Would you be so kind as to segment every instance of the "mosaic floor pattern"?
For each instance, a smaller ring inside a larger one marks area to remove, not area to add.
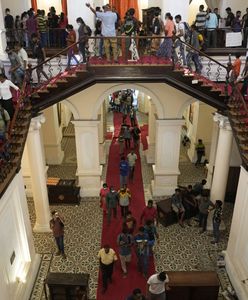
[[[57,272],[85,272],[90,274],[90,299],[95,300],[96,296],[98,269],[98,261],[96,257],[98,251],[100,247],[102,222],[102,214],[99,207],[98,198],[83,198],[79,206],[56,206],[56,209],[65,217],[65,249],[68,256],[66,260],[52,254],[57,250],[51,233],[34,233],[34,239],[36,251],[42,254],[42,261],[39,273],[30,300],[44,300],[43,281],[48,271]],[[215,270],[218,272],[222,289],[223,290],[230,284],[226,272],[216,266],[217,259],[222,250],[226,248],[232,215],[233,205],[226,202],[224,210],[224,221],[227,229],[222,232],[221,241],[217,247],[209,243],[212,239],[209,233],[199,234],[199,228],[193,226],[182,228],[177,224],[165,228],[161,225],[157,226],[160,237],[160,244],[155,246],[155,263],[157,271],[166,270],[188,270]],[[76,170],[76,165],[70,162],[67,155],[75,152],[75,143],[71,142],[73,137],[69,136],[63,145],[65,152],[64,163],[60,166],[50,166],[48,172],[49,176],[57,176],[63,178],[74,178]],[[181,153],[180,172],[179,183],[183,185],[191,184],[204,178],[205,174],[204,168],[195,168],[187,159],[183,150]],[[153,176],[151,165],[146,164],[143,151],[141,149],[142,172],[146,201],[152,198],[150,191],[150,183]],[[35,219],[34,203],[32,199],[28,199],[28,203],[32,225],[34,225]],[[144,123],[147,119],[147,115],[142,115],[139,122]],[[103,168],[103,182],[106,174],[106,164]],[[111,116],[108,119],[108,126],[110,126]],[[192,224],[197,225],[193,220]],[[122,297],[115,300],[122,300]],[[53,210],[55,206],[49,208]],[[223,299],[220,295],[219,299]]]

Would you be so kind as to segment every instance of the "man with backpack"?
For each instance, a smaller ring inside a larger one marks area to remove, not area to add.
[[[179,61],[181,65],[181,59],[183,64],[185,67],[186,65],[185,46],[181,41],[185,42],[186,30],[185,22],[182,22],[182,20],[181,15],[176,15],[175,18],[176,36],[177,38],[175,42],[175,51],[176,61]]]
[[[164,25],[160,17],[160,11],[155,11],[153,20],[152,21],[152,36],[155,38],[152,38],[151,47],[151,51],[156,53],[156,52],[159,48],[161,43],[161,39],[159,38],[164,31]]]
[[[119,247],[119,254],[121,265],[121,266],[123,273],[123,278],[126,278],[127,276],[127,263],[130,263],[131,261],[131,248],[133,243],[133,239],[131,234],[128,233],[128,229],[125,227],[123,227],[122,232],[118,235],[117,240],[117,244]]]
[[[155,226],[153,221],[151,220],[147,220],[145,225],[144,227],[146,235],[147,233],[148,239],[149,255],[152,255],[153,251],[153,247],[155,243],[155,238],[159,244],[159,236],[157,232],[157,230]]]
[[[86,53],[89,47],[88,42],[88,37],[91,36],[92,32],[89,26],[86,25],[84,21],[81,17],[77,17],[76,21],[79,27],[78,29],[79,43],[79,50],[81,54],[83,59],[82,63],[86,63],[87,60]]]

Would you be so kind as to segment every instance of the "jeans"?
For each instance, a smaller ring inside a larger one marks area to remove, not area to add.
[[[13,82],[19,84],[17,85],[22,85],[23,79],[24,81],[24,73],[23,69],[19,68],[17,69],[13,72],[11,74],[11,79]]]
[[[107,289],[108,284],[108,280],[112,280],[112,276],[114,263],[108,264],[110,265],[106,265],[102,263],[100,265],[102,273],[103,288],[106,289]]]
[[[120,185],[121,189],[126,183],[127,185],[127,175],[123,176],[125,175],[120,175]]]
[[[109,224],[111,220],[112,210],[113,212],[114,218],[118,217],[117,216],[117,207],[113,208],[108,208],[107,211],[107,219]]]
[[[149,252],[147,251],[148,253],[141,254],[137,253],[136,252],[137,256],[137,259],[138,271],[143,273],[146,277],[148,274],[148,270],[149,256]]]
[[[193,52],[191,51],[189,52],[188,53],[186,58],[187,62],[187,67],[188,65],[189,69],[193,69],[191,67],[191,59],[194,63],[195,67],[197,73],[201,73],[202,68],[203,68],[201,63],[199,59],[199,54],[197,52]]]
[[[213,47],[211,48],[216,48],[217,44],[217,31],[215,30],[207,30],[207,46],[208,48]]]
[[[70,68],[71,64],[71,60],[72,58],[77,62],[75,63],[79,64],[79,62],[77,58],[74,53],[73,49],[69,49],[68,53],[68,57],[67,68]]]
[[[114,61],[117,61],[118,59],[117,41],[117,39],[115,38],[109,38],[105,37],[104,42],[104,47],[107,60],[108,61],[112,60],[111,59],[110,48],[111,46],[112,50]]]
[[[186,65],[185,47],[183,43],[181,41],[177,40],[175,43],[175,55],[176,61],[178,61],[182,59],[183,65]],[[179,53],[177,53],[177,49],[179,48]]]
[[[203,153],[201,152],[197,152],[197,160],[195,164],[195,165],[200,164],[201,164],[202,156],[203,158]]]
[[[129,206],[121,206],[120,204],[121,210],[121,216],[125,218],[126,218],[127,214],[129,210]]]
[[[201,226],[203,231],[206,231],[207,223],[208,214],[205,214],[200,212],[199,214],[200,226]]]
[[[48,37],[47,32],[40,32],[41,43],[42,47],[47,47],[48,41]]]
[[[220,226],[220,222],[215,222],[213,219],[213,235],[216,243],[218,243],[220,238],[220,232],[219,228]]]
[[[85,42],[80,42],[79,45],[79,50],[83,58],[83,62],[86,62],[86,53],[85,46],[86,46]]]
[[[132,181],[134,177],[134,172],[135,166],[130,166],[129,169],[129,179]]]
[[[62,254],[64,254],[64,236],[62,235],[63,236],[55,237],[55,239],[58,249],[61,253]]]

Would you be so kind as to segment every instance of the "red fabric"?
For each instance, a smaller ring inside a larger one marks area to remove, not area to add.
[[[143,147],[143,149],[144,151],[148,149],[147,137],[148,135],[148,124],[146,124],[140,127],[141,133],[141,140]]]
[[[141,214],[142,218],[142,223],[145,224],[146,222],[146,221],[150,220],[155,221],[155,220],[157,217],[157,211],[155,207],[150,207],[152,208],[146,207],[143,209],[142,216]]]
[[[62,11],[66,16],[67,14],[67,0],[61,0],[62,10]]]
[[[97,300],[116,300],[123,299],[132,293],[132,289],[139,287],[145,294],[146,286],[146,280],[137,270],[137,260],[134,251],[132,253],[132,260],[128,267],[128,274],[126,279],[122,278],[122,272],[119,258],[115,265],[113,275],[113,283],[109,285],[105,295],[101,295],[102,283],[101,273],[99,273],[97,296]],[[136,162],[134,177],[134,183],[128,183],[128,187],[130,190],[132,198],[130,208],[130,209],[137,222],[140,218],[140,213],[145,206],[143,185],[139,152],[137,149],[136,153],[138,158]],[[106,181],[109,186],[113,185],[117,191],[120,185],[119,178],[119,163],[120,159],[119,150],[119,145],[114,138],[110,147]],[[102,232],[102,239],[101,244],[103,245],[108,243],[118,254],[118,249],[116,244],[117,236],[121,231],[122,225],[122,221],[120,212],[120,208],[118,208],[117,219],[112,218],[110,225],[107,225],[107,221],[106,216],[104,216]],[[119,133],[122,121],[122,113],[114,113],[114,125],[115,129],[114,136],[117,137]],[[151,257],[149,261],[149,275],[155,272],[153,257]],[[130,151],[126,152],[126,154]]]
[[[135,16],[138,20],[139,18],[139,13],[138,0],[110,0],[109,2],[111,6],[117,7],[116,8],[117,11],[120,15],[121,19],[123,19],[127,10],[130,8],[134,8],[135,10]]]
[[[31,0],[31,6],[35,11],[36,13],[37,11],[37,0]]]

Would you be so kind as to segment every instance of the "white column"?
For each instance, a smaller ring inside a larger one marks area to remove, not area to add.
[[[64,156],[64,151],[62,151],[61,147],[62,133],[62,129],[59,124],[58,116],[57,105],[54,105],[43,111],[46,121],[42,127],[44,145],[45,155],[45,159],[47,164],[61,164],[63,160]]]
[[[211,189],[212,181],[213,177],[214,167],[216,156],[217,145],[219,133],[219,126],[215,120],[214,119],[212,131],[211,146],[209,158],[209,162],[207,165],[208,172],[207,175],[207,181],[206,188],[207,188]]]
[[[72,122],[75,127],[76,148],[77,154],[77,173],[79,184],[81,188],[80,193],[81,197],[93,197],[98,196],[101,184],[101,180],[102,168],[100,165],[99,154],[99,143],[98,132],[99,120],[76,120]]]
[[[149,113],[148,130],[148,134],[147,138],[148,148],[145,152],[147,163],[155,163],[155,143],[156,125],[156,118],[155,114],[156,112],[156,108],[152,101],[149,101]]]
[[[101,106],[99,113],[100,113],[99,117],[100,121],[99,126],[99,150],[100,164],[105,164],[106,162],[106,144],[105,140],[106,130],[106,107],[104,103]]]
[[[22,157],[21,164],[22,173],[24,181],[25,186],[25,190],[27,197],[33,197],[32,188],[31,178],[31,174],[29,160],[28,155],[27,144],[26,142],[24,149]]]
[[[4,20],[3,15],[4,15],[4,11],[2,7],[2,1],[0,1],[0,59],[2,60],[7,59],[7,55],[5,51],[6,47],[6,32],[4,24]]]
[[[46,173],[47,169],[44,164],[44,156],[43,145],[40,132],[41,124],[45,122],[45,119],[43,115],[33,118],[31,122],[27,139],[27,146],[29,162],[31,174],[31,179],[33,196],[35,207],[36,218],[36,222],[34,227],[34,231],[39,232],[49,232],[50,230],[49,224],[50,218],[49,204],[48,199],[47,187],[46,180],[47,182],[47,177]]]
[[[152,183],[152,192],[154,196],[171,195],[174,191],[177,186],[178,175],[180,174],[179,167],[180,139],[181,131],[181,127],[184,123],[184,120],[180,119],[170,119],[162,120],[156,119],[156,138],[155,161],[155,165],[153,165],[154,179]]]
[[[229,170],[230,158],[231,153],[233,136],[231,127],[227,117],[226,117],[215,112],[214,119],[219,125],[219,135],[216,153],[215,165],[212,184],[211,191],[211,200],[215,202],[217,200],[224,201],[227,182]]]

